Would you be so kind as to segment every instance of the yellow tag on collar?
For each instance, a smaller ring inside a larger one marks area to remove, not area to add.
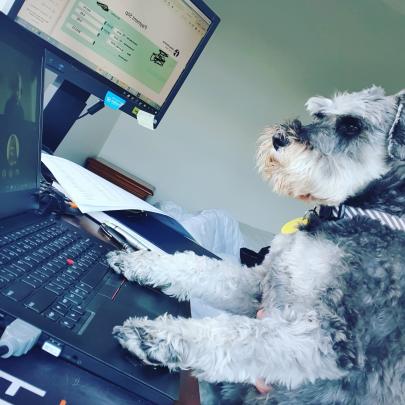
[[[307,225],[309,220],[303,217],[301,217],[292,220],[283,225],[281,229],[281,233],[284,234],[292,234],[298,231],[298,227],[302,225]]]

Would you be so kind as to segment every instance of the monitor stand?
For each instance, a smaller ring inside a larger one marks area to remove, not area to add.
[[[54,83],[58,88],[44,109],[42,147],[46,152],[53,154],[82,112],[91,93],[89,93],[69,81],[63,80],[59,86],[57,77]]]

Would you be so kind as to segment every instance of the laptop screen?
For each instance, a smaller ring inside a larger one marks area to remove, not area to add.
[[[42,57],[43,51],[35,43],[31,43],[31,35],[27,36],[17,25],[1,14],[0,23],[0,54],[1,58],[0,69],[0,198],[2,202],[0,209],[0,217],[15,213],[16,206],[19,210],[32,208],[32,195],[38,189],[39,160],[41,126],[42,92]],[[19,196],[17,205],[14,200]],[[29,199],[25,198],[28,192]]]

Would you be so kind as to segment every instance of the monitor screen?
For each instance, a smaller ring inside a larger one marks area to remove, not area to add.
[[[158,122],[170,103],[219,21],[218,17],[199,0],[102,0],[26,0],[20,1],[17,9],[13,9],[15,20],[26,28],[40,36],[57,49],[85,66],[91,71],[107,80],[113,85],[112,89],[128,104],[124,110],[135,117],[139,109],[149,112],[156,116]]]
[[[31,50],[29,46],[17,38],[13,39],[6,37],[3,32],[0,38],[0,52],[2,59],[0,66],[0,193],[35,189],[37,185],[38,153],[40,141],[39,130],[40,124],[39,120],[42,94],[41,82],[42,72],[42,55],[38,53],[37,49]]]
[[[0,206],[0,218],[35,207],[37,203],[36,195],[39,185],[40,163],[40,152],[42,121],[43,67],[43,49],[34,37],[0,13],[0,53],[2,60],[0,67]]]

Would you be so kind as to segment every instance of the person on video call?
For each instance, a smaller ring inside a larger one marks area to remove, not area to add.
[[[9,85],[12,94],[11,95],[6,103],[5,108],[5,115],[11,119],[24,120],[24,110],[21,103],[22,91],[23,86],[22,85],[22,78],[19,72],[14,73],[10,80]]]

